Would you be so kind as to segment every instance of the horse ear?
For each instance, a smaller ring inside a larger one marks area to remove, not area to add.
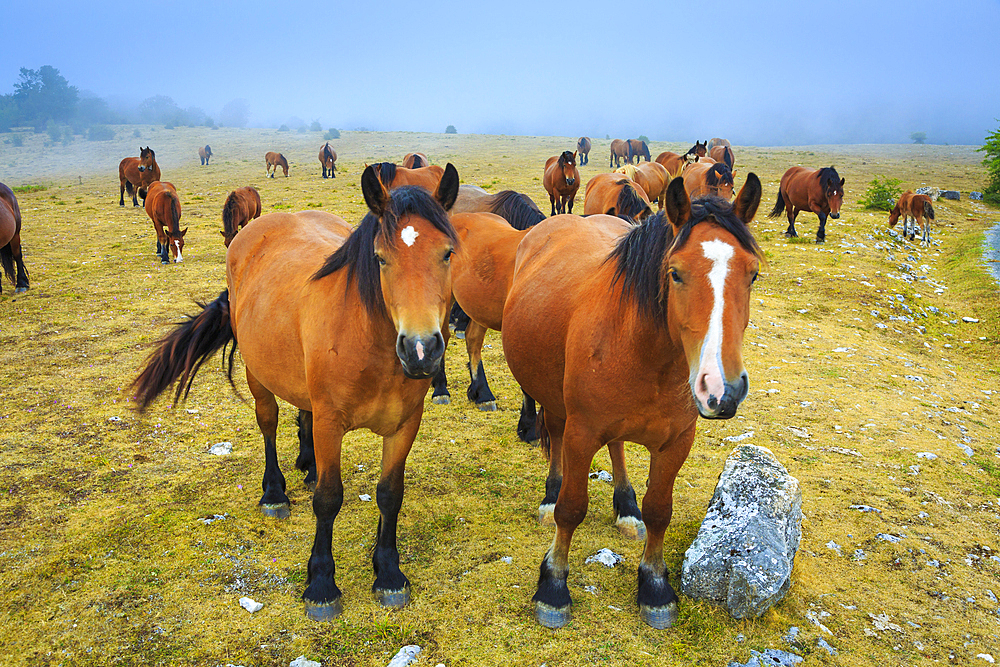
[[[760,203],[762,192],[762,185],[755,173],[750,172],[747,176],[746,180],[737,197],[734,207],[734,212],[738,218],[748,225],[753,219],[758,209]]]
[[[843,187],[845,183],[845,178],[841,178],[840,182],[840,186]]]
[[[435,193],[435,197],[441,204],[446,211],[450,210],[454,204],[457,198],[459,187],[459,176],[456,169],[453,164],[449,162],[446,167],[444,174]]]
[[[381,218],[388,204],[390,196],[388,191],[379,179],[373,166],[368,165],[365,169],[362,175],[361,181],[363,196],[371,212],[378,217]]]
[[[678,230],[687,222],[691,215],[691,205],[690,200],[684,186],[683,178],[674,178],[671,182],[667,189],[665,205],[667,216],[673,226]]]
[[[186,227],[180,232],[180,236],[183,237],[185,236],[188,230],[188,228]]]

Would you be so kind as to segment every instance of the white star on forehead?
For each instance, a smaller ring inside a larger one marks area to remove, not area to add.
[[[401,232],[401,238],[407,246],[411,246],[414,244],[415,240],[419,234],[412,225],[405,227]]]

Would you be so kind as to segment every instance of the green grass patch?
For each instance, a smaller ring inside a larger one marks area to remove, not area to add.
[[[13,192],[19,194],[23,194],[46,191],[48,188],[48,186],[42,185],[24,185],[18,186],[12,188]]]

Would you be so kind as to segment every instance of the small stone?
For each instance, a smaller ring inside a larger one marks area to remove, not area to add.
[[[364,502],[370,502],[372,499],[371,495],[367,494],[359,494],[359,499]]]
[[[832,656],[838,655],[838,651],[824,640],[821,638],[817,640],[817,646],[825,650]]]
[[[593,472],[589,473],[589,477],[600,481],[609,482],[607,483],[613,482],[613,478],[612,474],[606,471],[602,470],[601,471]]]
[[[248,597],[241,597],[239,601],[240,606],[242,607],[252,614],[260,610],[264,607],[263,603],[259,603]]]
[[[854,561],[859,562],[864,560],[868,557],[863,550],[859,548],[855,550],[852,557]]]
[[[839,556],[841,553],[841,546],[834,541],[830,540],[826,545],[826,547],[837,552]]]
[[[746,439],[754,436],[755,432],[751,430],[743,433],[739,435],[730,436],[723,438],[724,441],[731,442],[739,442]]]
[[[595,554],[590,556],[585,559],[585,564],[598,563],[610,568],[614,567],[623,560],[623,556],[615,553],[609,549],[603,548]]]
[[[113,417],[109,417],[108,421],[113,422],[120,422],[121,420],[121,418],[117,416],[111,416]]]
[[[851,505],[849,509],[853,509],[868,513],[875,513],[882,514],[881,510],[867,505]]]
[[[596,586],[592,585],[586,585],[584,588],[585,591],[594,595],[598,595],[598,589]]]
[[[962,450],[968,457],[972,457],[974,454],[974,450],[969,446],[962,443],[956,443],[956,446]]]
[[[289,667],[322,667],[320,662],[308,660],[303,654],[297,658],[290,663]]]
[[[800,631],[798,627],[792,626],[784,636],[783,639],[784,642],[791,644],[795,642]]]
[[[417,657],[422,650],[421,646],[415,645],[408,645],[401,648],[388,664],[387,667],[405,667],[416,661]]]
[[[931,452],[919,452],[915,454],[919,459],[934,460],[938,458],[938,456]]]
[[[976,200],[978,201],[983,199],[983,195],[981,192],[973,191],[971,192],[970,192],[969,196],[971,200]]]
[[[220,442],[213,445],[208,450],[210,454],[218,456],[225,456],[230,454],[232,450],[232,443],[227,441],[223,442]]]
[[[902,541],[903,537],[890,534],[878,533],[877,538],[890,543],[896,544]]]
[[[501,561],[507,564],[512,564],[513,560],[511,556],[505,556],[500,558]]]
[[[979,319],[966,316],[962,316],[962,321],[968,323],[978,323]]]
[[[976,657],[986,661],[987,663],[991,664],[995,664],[995,660],[991,654],[979,653]]]

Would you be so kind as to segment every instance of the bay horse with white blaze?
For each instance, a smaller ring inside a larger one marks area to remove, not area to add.
[[[18,202],[14,193],[7,185],[0,183],[0,264],[4,273],[15,286],[15,294],[24,293],[29,287],[29,276],[23,261],[23,255],[20,236],[22,220]],[[0,284],[0,292],[2,292],[2,284]]]
[[[580,185],[580,175],[575,163],[576,152],[564,151],[558,156],[550,157],[545,164],[543,179],[543,186],[549,195],[552,208],[551,216],[560,213],[572,213],[575,197]]]
[[[888,222],[890,228],[894,227],[901,215],[904,219],[903,226],[903,236],[914,240],[918,228],[922,230],[922,244],[928,247],[931,245],[931,223],[936,219],[931,199],[928,195],[916,194],[911,190],[907,190],[900,197],[891,212]]]
[[[232,191],[228,196],[224,204],[222,214],[224,244],[228,248],[240,229],[261,215],[261,202],[259,192],[253,186],[245,186]]]
[[[326,142],[319,152],[318,158],[321,164],[323,178],[336,178],[335,165],[337,158],[336,151]]]
[[[838,220],[843,200],[845,179],[841,178],[833,167],[814,169],[797,166],[788,169],[782,177],[776,204],[767,217],[775,218],[785,210],[789,224],[784,234],[787,237],[797,237],[794,222],[799,212],[805,210],[815,213],[820,220],[815,243],[825,243],[825,227],[827,216]]]
[[[691,203],[681,181],[675,179],[668,188],[665,211],[636,226],[603,215],[583,221],[573,215],[550,218],[532,229],[519,244],[513,282],[504,307],[502,338],[504,352],[513,375],[543,407],[543,419],[551,450],[546,502],[555,489],[555,536],[541,564],[537,591],[534,596],[536,618],[545,627],[561,627],[570,620],[571,597],[567,585],[570,543],[574,532],[585,518],[588,502],[588,475],[594,454],[605,445],[620,447],[625,439],[645,446],[650,454],[648,488],[641,506],[647,541],[638,569],[638,603],[642,619],[654,628],[669,627],[677,616],[677,596],[669,584],[662,541],[671,518],[674,481],[693,444],[697,417],[724,419],[734,416],[750,385],[741,354],[743,334],[749,320],[751,286],[757,275],[761,253],[748,227],[760,203],[761,181],[751,172],[734,205],[714,197]]]
[[[592,148],[592,143],[590,138],[586,137],[579,137],[577,144],[577,152],[580,158],[580,167],[589,163],[589,153]]]
[[[175,263],[183,262],[184,237],[188,228],[181,230],[179,226],[179,222],[181,215],[181,205],[175,188],[172,183],[163,181],[156,181],[149,186],[144,204],[145,210],[152,222],[157,239],[157,248],[156,253],[160,258],[162,264],[169,264],[171,253]]]
[[[289,165],[287,160],[281,153],[270,151],[265,154],[266,174],[273,178],[278,167],[282,168],[284,176],[288,178]]]
[[[125,206],[124,197],[126,190],[132,196],[133,206],[139,206],[137,195],[145,199],[147,189],[150,183],[161,180],[161,172],[155,158],[155,153],[149,146],[140,149],[140,158],[130,157],[122,159],[119,165],[120,193],[120,206]]]
[[[435,195],[415,186],[389,191],[369,166],[362,175],[362,192],[370,211],[355,230],[332,214],[268,213],[237,235],[227,254],[227,290],[160,341],[133,386],[140,411],[176,381],[175,402],[181,402],[203,362],[231,343],[228,370],[238,341],[265,446],[264,494],[259,503],[264,514],[280,518],[289,517],[290,505],[276,455],[277,396],[299,408],[300,469],[314,461],[318,477],[313,499],[316,527],[303,598],[307,616],[319,622],[334,619],[342,612],[341,590],[336,586],[331,531],[344,499],[340,451],[345,432],[365,427],[383,437],[381,477],[375,493],[380,516],[372,557],[375,575],[372,589],[384,607],[401,608],[410,600],[410,583],[399,567],[397,524],[403,498],[405,462],[417,433],[430,380],[442,362],[448,335],[447,309],[451,296],[451,258],[458,240],[446,212],[458,194],[458,172],[449,163]]]
[[[199,157],[201,161],[201,165],[204,166],[209,164],[209,159],[213,156],[212,151],[209,145],[205,145],[204,147],[200,147],[198,150]]]

